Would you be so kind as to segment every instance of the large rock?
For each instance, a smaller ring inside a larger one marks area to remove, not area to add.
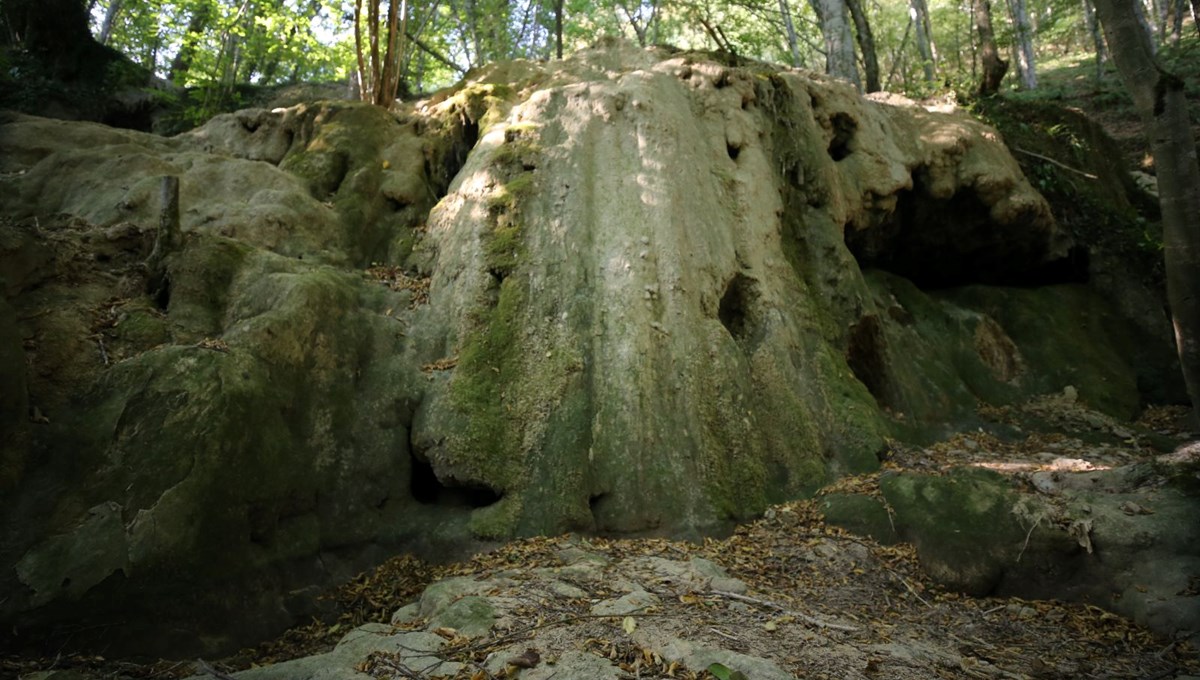
[[[839,473],[874,469],[886,435],[925,436],[972,413],[978,399],[1003,402],[1078,381],[1050,370],[1069,350],[1118,379],[1078,385],[1080,397],[1127,414],[1139,401],[1120,356],[1120,320],[1087,335],[1038,332],[1075,323],[1095,305],[1084,288],[1055,294],[1079,309],[1006,327],[1025,293],[992,289],[930,295],[912,284],[1021,283],[1064,255],[1069,244],[992,129],[965,116],[864,100],[846,85],[801,72],[719,65],[703,56],[639,50],[618,43],[549,64],[514,62],[481,71],[460,87],[393,114],[361,104],[329,102],[221,116],[195,132],[169,139],[92,125],[9,115],[0,127],[0,254],[7,302],[0,305],[0,375],[6,378],[1,446],[0,620],[22,643],[55,636],[144,653],[211,653],[266,634],[311,611],[312,586],[344,578],[392,550],[445,554],[480,540],[571,529],[696,534],[760,513],[769,503],[803,495]],[[154,272],[141,265],[154,245],[163,175],[180,177],[182,239]],[[1072,346],[1041,351],[1046,336]],[[895,272],[865,275],[859,262]]]

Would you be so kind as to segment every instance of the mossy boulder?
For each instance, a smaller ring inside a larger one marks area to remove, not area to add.
[[[515,62],[482,69],[457,88],[391,111],[354,102],[317,102],[225,115],[186,135],[164,138],[84,124],[7,115],[0,126],[0,188],[5,191],[0,238],[5,303],[0,306],[0,376],[12,376],[17,395],[4,394],[3,482],[16,491],[0,511],[1,622],[23,643],[95,645],[144,653],[207,654],[261,637],[310,612],[303,595],[399,550],[443,556],[489,540],[570,530],[702,536],[756,515],[772,503],[807,495],[837,475],[875,470],[888,436],[922,436],[969,421],[978,402],[1001,403],[1072,381],[1082,397],[1122,416],[1137,408],[1137,385],[1122,357],[1122,330],[1085,291],[976,288],[977,284],[1018,283],[1062,259],[1071,245],[992,129],[968,117],[862,99],[851,87],[805,73],[614,43],[550,64]],[[159,231],[162,176],[180,177],[180,239],[147,267]]]

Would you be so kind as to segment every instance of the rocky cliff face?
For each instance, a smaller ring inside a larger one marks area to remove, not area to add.
[[[977,406],[1075,386],[1081,398],[1118,417],[1136,412],[1138,369],[1126,360],[1134,332],[1062,267],[1071,245],[992,129],[963,115],[932,113],[907,102],[863,100],[847,85],[800,72],[714,63],[706,57],[607,45],[558,63],[505,63],[476,74],[459,88],[392,113],[343,101],[225,115],[194,132],[168,139],[97,126],[9,115],[0,128],[0,256],[5,294],[0,306],[1,445],[0,572],[0,618],[23,642],[54,634],[81,643],[138,639],[141,653],[209,651],[265,634],[310,611],[313,590],[395,550],[462,550],[482,540],[569,530],[697,535],[758,514],[770,503],[801,496],[840,473],[873,469],[887,436],[921,437],[969,419]],[[143,265],[154,244],[162,176],[179,176],[183,238],[158,278]],[[1014,290],[1004,284],[1063,284]]]

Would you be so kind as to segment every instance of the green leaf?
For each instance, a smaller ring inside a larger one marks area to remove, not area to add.
[[[707,671],[720,680],[748,680],[746,675],[739,671],[733,670],[719,663],[713,663],[708,666]]]

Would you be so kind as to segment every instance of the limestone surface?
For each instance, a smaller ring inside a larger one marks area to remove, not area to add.
[[[1121,417],[1139,408],[1139,386],[1128,361],[1129,322],[1106,314],[1095,293],[1081,285],[1020,290],[1065,255],[1070,244],[993,129],[966,116],[864,99],[848,86],[813,74],[617,43],[550,63],[513,62],[483,69],[453,89],[393,111],[334,100],[228,114],[176,138],[7,114],[0,122],[0,379],[0,493],[0,621],[23,644],[95,645],[147,654],[212,653],[263,637],[315,612],[312,592],[401,550],[445,557],[495,539],[566,531],[653,532],[695,537],[759,515],[769,504],[801,497],[841,474],[875,469],[888,437],[928,438],[969,419],[980,402],[1003,403],[1076,384],[1080,398]],[[179,240],[163,236],[162,177],[179,177]],[[157,240],[165,257],[147,266]]]

